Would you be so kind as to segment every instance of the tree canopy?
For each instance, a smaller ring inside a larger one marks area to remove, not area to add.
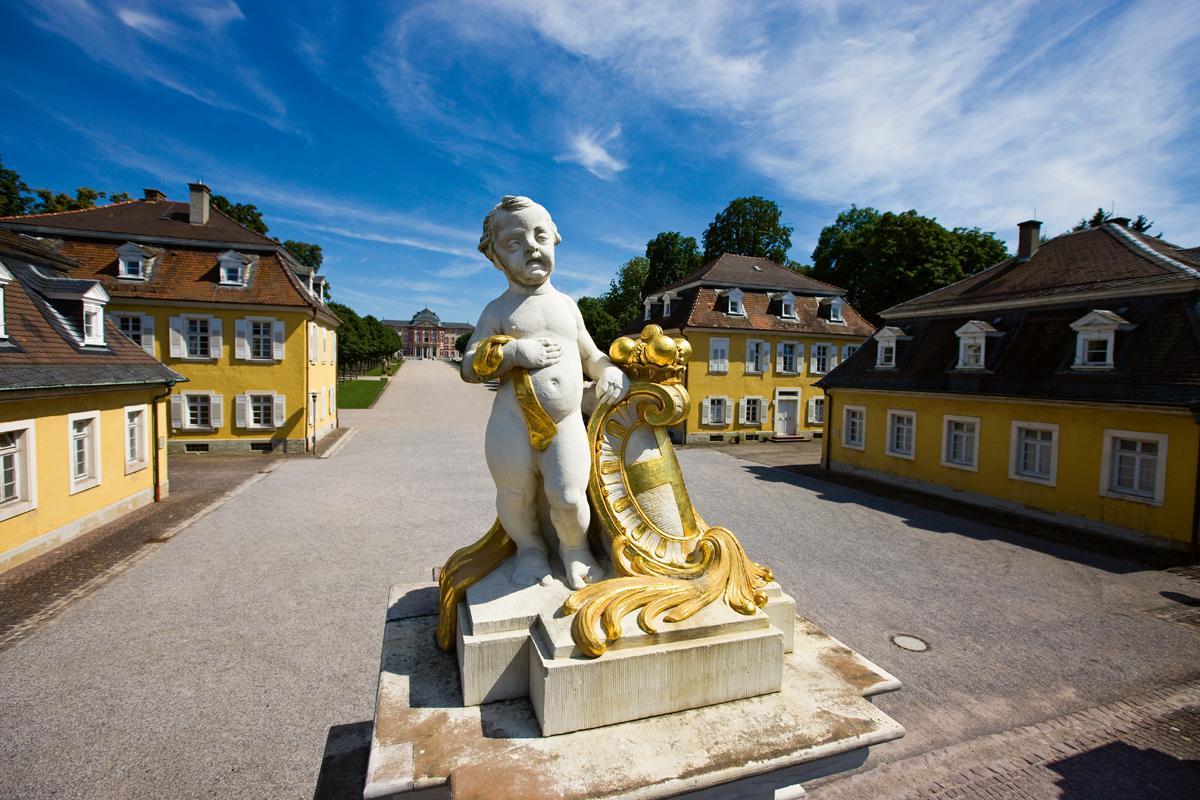
[[[695,237],[685,236],[675,230],[660,233],[646,244],[647,273],[645,282],[642,288],[642,297],[647,296],[666,286],[673,284],[699,267],[702,259]]]
[[[215,194],[211,198],[212,205],[231,218],[248,229],[265,236],[269,229],[263,218],[262,212],[258,210],[255,205],[246,203],[233,203],[223,195]]]
[[[834,223],[822,230],[813,253],[812,277],[846,288],[849,301],[863,314],[874,319],[878,312],[892,305],[952,283],[1002,260],[1008,256],[1005,245],[993,233],[974,228],[945,229],[933,218],[924,217],[914,210],[898,213],[853,206],[839,214]]]
[[[466,349],[472,334],[469,332],[465,332],[456,337],[455,343],[455,350],[461,355],[465,355]]]
[[[337,346],[339,363],[349,366],[367,361],[376,360],[390,357],[403,348],[403,342],[399,334],[392,328],[384,325],[372,315],[360,316],[351,308],[342,304],[330,302],[329,306],[342,322],[342,326],[338,329]]]
[[[0,216],[10,216],[80,210],[96,206],[98,202],[106,200],[111,203],[128,201],[131,197],[125,192],[108,193],[87,187],[78,187],[73,194],[41,188],[31,190],[16,171],[6,168],[0,157]]]
[[[703,236],[704,258],[713,258],[725,253],[766,258],[782,265],[788,263],[787,252],[791,245],[792,228],[781,223],[781,213],[776,203],[759,196],[752,196],[733,199],[707,228]]]
[[[1113,218],[1113,212],[1107,211],[1102,208],[1097,208],[1096,212],[1089,218],[1083,218],[1072,228],[1072,232],[1080,231],[1093,227],[1098,227]],[[1147,233],[1154,225],[1154,221],[1149,219],[1144,214],[1140,214],[1128,225],[1129,229],[1139,233]],[[1157,237],[1162,238],[1163,234],[1160,232]]]
[[[319,270],[323,262],[323,255],[321,245],[293,240],[286,240],[282,246],[302,265],[310,268],[315,271]]]
[[[621,330],[642,314],[642,290],[646,280],[650,262],[644,257],[639,256],[631,259],[621,266],[617,275],[610,283],[608,291],[599,298],[591,297],[580,298],[578,305],[589,333],[599,348],[605,351]]]

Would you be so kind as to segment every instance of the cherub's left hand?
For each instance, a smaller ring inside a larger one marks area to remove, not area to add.
[[[610,365],[603,368],[596,382],[595,389],[599,401],[612,405],[620,401],[627,394],[630,384],[628,377],[616,366]]]

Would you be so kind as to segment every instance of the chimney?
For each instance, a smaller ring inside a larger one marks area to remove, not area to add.
[[[167,199],[165,194],[161,190],[153,188],[143,188],[144,200],[149,201],[163,201]]]
[[[1131,221],[1129,217],[1113,217],[1106,221],[1115,224],[1128,229],[1130,225]]]
[[[1019,236],[1017,258],[1027,260],[1035,254],[1040,244],[1040,229],[1043,222],[1035,220],[1030,220],[1019,223]]]
[[[201,183],[189,183],[189,222],[194,225],[204,225],[209,221],[211,193],[209,187]]]

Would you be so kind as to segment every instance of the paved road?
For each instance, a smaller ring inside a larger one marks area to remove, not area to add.
[[[360,429],[334,458],[291,460],[0,655],[0,717],[7,737],[0,755],[0,797],[45,798],[275,797],[337,797],[337,770],[356,767],[338,760],[362,741],[371,717],[384,604],[390,583],[424,581],[454,548],[478,535],[492,520],[492,488],[482,459],[482,429],[492,397],[489,388],[459,383],[452,365],[409,361],[372,410],[342,412],[343,422]],[[1199,628],[1164,619],[1200,594],[1200,585],[1177,575],[1097,556],[702,449],[680,453],[692,495],[706,520],[735,529],[755,558],[771,565],[804,613],[902,679],[905,689],[878,702],[910,731],[905,739],[879,748],[873,760],[894,761],[985,734],[997,733],[1198,677]],[[932,643],[927,653],[908,653],[888,642],[894,633],[916,634]]]

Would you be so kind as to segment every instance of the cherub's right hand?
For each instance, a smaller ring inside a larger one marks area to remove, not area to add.
[[[549,338],[523,339],[511,341],[504,345],[504,355],[506,360],[511,359],[512,364],[519,367],[534,369],[550,366],[558,362],[562,354],[560,344]]]

